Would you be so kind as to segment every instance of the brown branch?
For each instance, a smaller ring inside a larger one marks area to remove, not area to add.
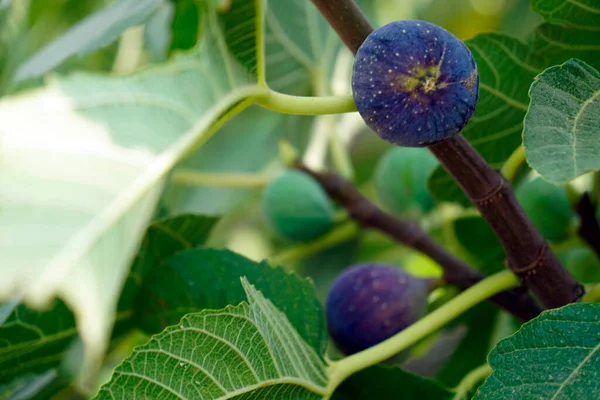
[[[592,202],[589,194],[586,191],[576,206],[576,211],[580,220],[580,225],[578,231],[579,236],[584,240],[597,255],[600,259],[600,225],[596,216],[596,207]]]
[[[417,222],[410,220],[403,220],[385,212],[373,204],[355,188],[353,184],[335,174],[327,172],[316,172],[297,162],[296,168],[310,175],[318,181],[332,199],[347,210],[349,216],[363,227],[378,230],[407,246],[426,255],[439,264],[443,271],[443,281],[456,286],[463,290],[482,280],[484,276],[447,252],[439,245],[421,228]],[[526,321],[537,316],[541,310],[523,286],[497,295],[489,300],[502,307],[521,320]]]
[[[507,258],[508,267],[520,277],[546,307],[555,308],[579,300],[583,294],[583,289],[561,264],[559,260],[542,236],[538,232],[517,201],[509,184],[498,171],[491,168],[461,134],[452,138],[428,147],[472,201],[493,230],[504,248]]]
[[[354,1],[342,0],[312,0],[319,11],[327,20],[329,24],[337,33],[348,48],[355,54],[364,40],[374,29]]]
[[[564,268],[547,243],[537,231],[516,200],[511,188],[500,174],[489,166],[486,162],[464,138],[461,134],[429,147],[432,152],[455,180],[479,210],[503,245],[507,258],[508,267],[520,277],[546,307],[553,308],[559,307],[579,300],[583,294],[583,289]],[[353,0],[312,0],[317,7],[351,50],[355,53],[360,45],[372,31],[368,22],[362,13],[356,11],[357,7]]]

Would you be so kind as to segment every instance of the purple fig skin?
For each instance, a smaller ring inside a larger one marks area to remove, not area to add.
[[[479,93],[479,77],[477,67],[471,52],[463,42],[445,29],[425,21],[407,20],[389,23],[371,33],[359,48],[354,61],[352,76],[353,95],[358,111],[368,126],[383,139],[394,144],[407,147],[422,147],[432,145],[458,134],[473,116]]]
[[[428,288],[426,280],[415,277],[397,268],[378,264],[361,264],[349,268],[336,278],[326,299],[326,315],[329,334],[340,351],[348,355],[364,350],[390,337],[409,326],[424,315],[427,305]]]

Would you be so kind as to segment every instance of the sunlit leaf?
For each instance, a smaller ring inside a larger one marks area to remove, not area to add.
[[[97,360],[104,350],[112,324],[118,296],[142,233],[155,208],[167,174],[180,158],[201,141],[213,122],[234,104],[257,91],[252,79],[222,46],[223,39],[212,10],[206,13],[206,40],[190,53],[179,55],[167,64],[147,69],[137,74],[121,78],[79,74],[63,80],[54,80],[46,88],[3,100],[0,104],[0,185],[3,189],[0,198],[0,252],[3,258],[3,278],[0,282],[0,300],[7,300],[21,293],[26,305],[36,308],[48,304],[54,296],[60,296],[75,313],[81,338],[86,345],[88,361]]]

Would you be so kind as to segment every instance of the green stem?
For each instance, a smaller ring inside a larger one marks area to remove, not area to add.
[[[582,302],[600,302],[600,284],[597,284],[597,285],[587,292],[582,299]]]
[[[333,218],[335,224],[340,224],[348,221],[349,220],[348,211],[344,209],[340,209],[334,213]]]
[[[359,230],[358,226],[353,223],[347,223],[332,231],[326,235],[312,242],[295,246],[283,252],[270,257],[271,263],[277,265],[283,265],[308,256],[322,250],[327,249],[335,245],[345,242],[358,234]]]
[[[263,87],[267,87],[266,78],[266,62],[264,33],[265,29],[265,11],[266,5],[264,0],[255,0],[254,5],[256,11],[255,26],[256,57],[256,71],[258,84]]]
[[[220,187],[243,188],[261,188],[267,185],[273,177],[263,174],[241,173],[211,173],[186,169],[182,169],[174,172],[172,179],[173,183],[191,186],[207,186]]]
[[[526,159],[525,153],[524,146],[520,145],[510,156],[505,162],[502,167],[501,172],[504,177],[511,183],[515,180],[517,174]]]
[[[328,368],[329,383],[328,388],[329,393],[333,393],[334,389],[344,380],[354,373],[388,359],[409,347],[428,335],[433,333],[459,315],[481,302],[505,290],[520,285],[519,279],[510,271],[506,270],[493,275],[474,285],[412,325],[388,339],[372,347],[336,362],[332,362]]]
[[[472,391],[476,384],[483,380],[492,373],[491,367],[486,363],[471,371],[462,379],[455,389],[456,394],[452,400],[468,400],[468,394]]]
[[[268,109],[282,113],[300,115],[318,115],[347,113],[357,111],[352,95],[342,96],[320,96],[316,97],[304,96],[296,96],[280,93],[269,89],[267,92],[255,98],[256,103]]]

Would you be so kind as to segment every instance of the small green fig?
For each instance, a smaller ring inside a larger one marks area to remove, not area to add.
[[[308,241],[318,238],[333,228],[334,224],[334,206],[323,189],[313,178],[299,171],[293,170],[288,170],[270,182],[262,194],[262,209],[268,223],[278,235],[290,241]]]
[[[375,174],[375,187],[378,197],[386,208],[401,215],[417,216],[422,213],[430,211],[434,204],[433,199],[426,188],[426,182],[428,177],[438,164],[434,156],[427,150],[419,148],[396,147],[391,149],[383,155],[376,167]]]
[[[554,241],[563,239],[568,236],[568,230],[575,216],[574,212],[570,206],[565,188],[551,184],[538,177],[519,186],[515,192],[518,200],[526,213],[543,236],[548,240]]]

